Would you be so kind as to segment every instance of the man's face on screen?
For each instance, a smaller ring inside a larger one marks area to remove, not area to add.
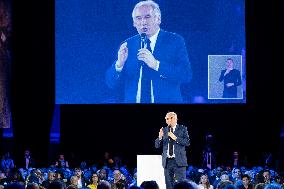
[[[160,27],[161,20],[159,16],[156,16],[151,6],[144,5],[139,7],[135,10],[135,14],[133,20],[133,24],[134,26],[137,30],[139,34],[144,33],[146,33],[147,37],[151,37],[152,36],[157,32]]]

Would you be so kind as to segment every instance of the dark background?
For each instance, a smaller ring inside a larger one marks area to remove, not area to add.
[[[154,149],[154,140],[157,136],[159,128],[164,125],[164,116],[169,111],[174,111],[178,113],[179,122],[188,126],[191,138],[191,145],[188,149],[189,163],[198,165],[201,159],[200,154],[204,144],[204,134],[209,131],[214,134],[218,151],[218,162],[224,164],[229,162],[233,151],[238,150],[241,156],[247,155],[251,165],[261,164],[263,152],[272,152],[275,158],[283,161],[283,145],[281,149],[280,129],[283,124],[283,80],[281,73],[280,48],[276,47],[280,44],[280,33],[281,15],[281,6],[273,2],[257,2],[247,1],[246,6],[247,56],[247,104],[201,105],[100,105],[61,105],[61,140],[60,149],[66,153],[67,158],[71,158],[71,151],[75,153],[78,161],[82,159],[91,160],[99,159],[105,150],[124,157],[125,163],[131,166],[135,165],[136,154],[160,154],[159,150]],[[54,22],[54,2],[48,0],[32,1],[13,1],[13,48],[11,106],[14,131],[13,146],[13,154],[16,159],[23,155],[23,150],[28,147],[38,162],[39,167],[48,164],[49,134],[55,102]],[[7,140],[1,138],[2,144]]]

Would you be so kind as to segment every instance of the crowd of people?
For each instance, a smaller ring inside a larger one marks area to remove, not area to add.
[[[77,189],[81,188],[96,189],[104,188],[113,189],[126,189],[131,188],[158,189],[159,187],[155,181],[145,181],[138,185],[137,182],[137,169],[131,170],[125,164],[115,164],[116,159],[110,158],[101,165],[97,164],[89,165],[85,162],[82,162],[77,166],[72,167],[64,157],[64,154],[59,155],[58,159],[52,164],[47,167],[41,168],[35,167],[23,165],[22,167],[17,166],[7,152],[1,160],[0,179],[0,189],[6,189],[12,186],[15,187],[31,189],[51,189],[55,188],[66,189]],[[186,170],[186,179],[175,183],[174,188],[209,189],[279,189],[284,188],[284,174],[271,168],[263,166],[258,166],[250,168],[242,166],[237,167],[223,166],[218,166],[211,169],[207,168],[193,166],[189,165]],[[31,159],[32,158],[28,156],[29,152],[25,152],[25,155]]]

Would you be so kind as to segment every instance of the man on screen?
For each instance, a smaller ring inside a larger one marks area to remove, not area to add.
[[[173,189],[174,183],[177,181],[181,181],[186,179],[186,172],[187,160],[185,148],[187,146],[189,146],[190,142],[188,131],[186,127],[177,123],[177,114],[174,112],[167,112],[165,119],[168,126],[160,129],[158,137],[155,141],[155,147],[157,148],[162,147],[163,151],[162,156],[162,165],[164,168],[165,181],[166,185],[166,189]]]
[[[142,1],[136,4],[132,12],[133,24],[139,34],[125,40],[120,47],[118,51],[117,59],[107,71],[106,78],[107,84],[110,88],[114,88],[119,85],[124,85],[124,103],[182,103],[183,101],[180,90],[180,85],[183,83],[190,82],[192,76],[192,72],[184,40],[180,35],[164,31],[160,28],[161,20],[161,13],[158,4],[153,1],[150,0],[146,1]]]

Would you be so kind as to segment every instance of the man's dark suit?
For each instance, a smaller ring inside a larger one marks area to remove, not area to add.
[[[22,168],[26,169],[26,157],[25,157],[21,159],[17,165],[18,168]],[[35,166],[35,160],[31,157],[29,157],[28,169],[29,168],[34,168]]]
[[[188,128],[182,125],[177,125],[175,129],[174,134],[177,138],[174,142],[174,150],[176,167],[179,168],[185,167],[189,164],[187,164],[187,159],[185,147],[190,145],[190,141],[187,129]],[[169,141],[168,131],[169,133],[169,127],[164,127],[163,130],[164,135],[161,141],[158,137],[155,141],[155,147],[158,148],[162,146],[163,147],[162,160],[162,164],[165,170],[165,176],[167,188],[172,188],[168,185],[173,185],[173,183],[171,183],[171,177],[170,179],[168,174],[167,176],[167,164],[168,162],[167,153]],[[177,177],[177,180],[179,176],[185,175],[185,168],[179,170],[183,172],[179,172],[175,173]]]
[[[153,85],[154,103],[181,103],[183,102],[180,90],[180,85],[183,83],[190,82],[192,76],[192,72],[184,40],[182,37],[177,34],[160,30],[158,35],[153,54],[156,60],[160,61],[159,67],[158,71],[153,71],[155,72],[152,78]],[[124,103],[136,103],[136,98],[140,73],[141,62],[137,58],[138,51],[141,47],[141,40],[140,35],[136,35],[126,40],[128,49],[128,57],[121,72],[117,72],[115,68],[115,62],[108,70],[106,76],[107,85],[112,88],[120,84],[120,80],[124,80],[125,94]]]

